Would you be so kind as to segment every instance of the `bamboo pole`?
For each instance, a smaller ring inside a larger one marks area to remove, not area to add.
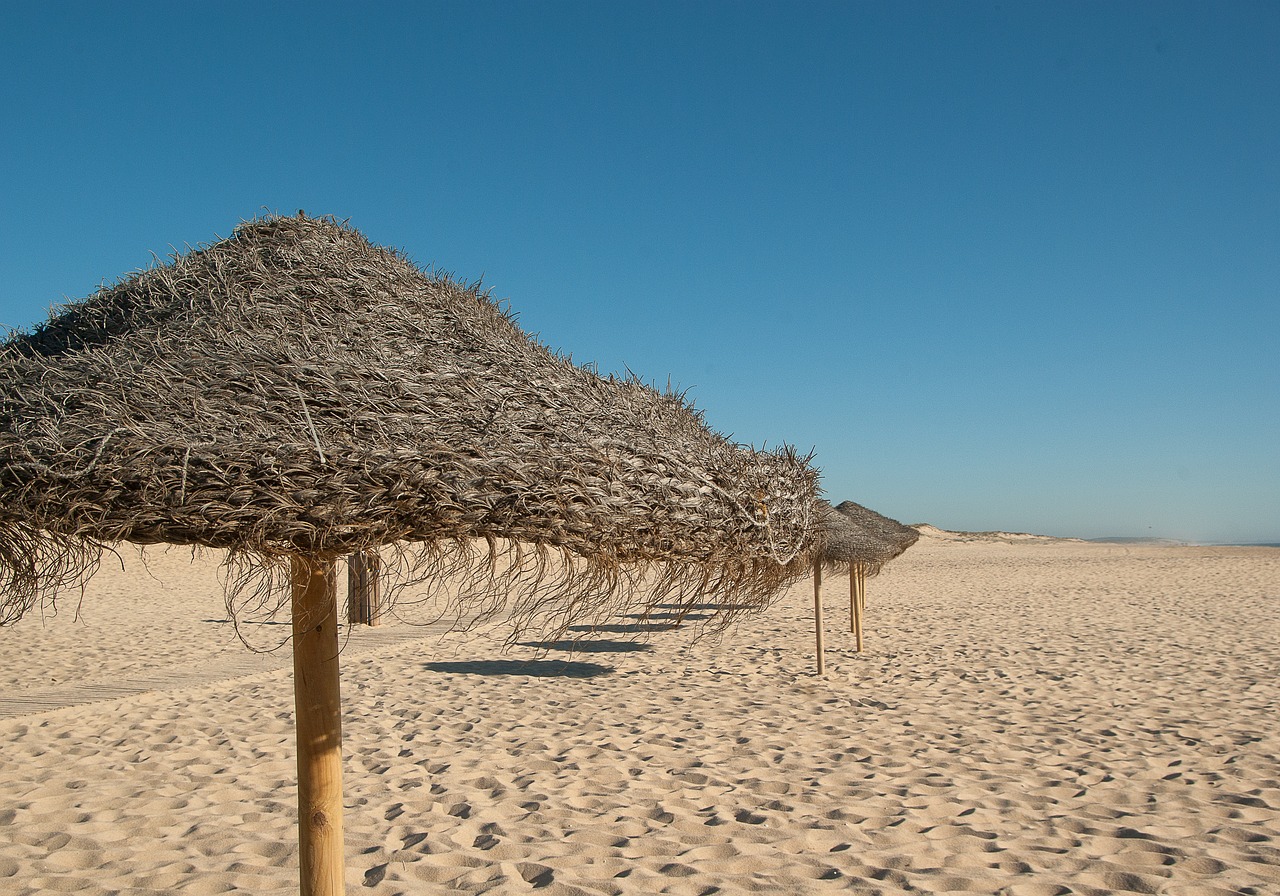
[[[823,609],[821,595],[822,573],[821,564],[817,563],[814,570],[814,596],[817,670],[817,674],[821,675],[825,673],[823,618]]]
[[[862,617],[865,606],[865,567],[859,563],[850,563],[850,594],[851,630],[855,635],[855,643],[856,651],[860,653],[863,649]]]
[[[380,593],[380,557],[376,552],[353,552],[348,558],[348,622],[353,625],[360,624],[375,626],[380,624],[382,612]]]
[[[335,562],[330,559],[296,556],[292,558],[292,608],[296,736],[297,744],[301,896],[341,896],[345,893],[342,814],[341,732]]]

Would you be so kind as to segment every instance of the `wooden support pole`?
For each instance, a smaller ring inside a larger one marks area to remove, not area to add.
[[[849,568],[850,615],[850,633],[856,633],[857,629],[858,613],[859,609],[858,604],[858,598],[856,582],[856,574],[857,564],[851,562]]]
[[[862,615],[865,604],[865,569],[861,563],[850,563],[850,596],[851,630],[855,635],[855,643],[856,651],[860,653],[863,649]]]
[[[294,676],[298,777],[300,868],[300,896],[342,896],[345,892],[342,812],[341,731],[335,561],[329,559],[295,556],[292,560],[292,609]]]
[[[823,610],[821,595],[822,571],[820,563],[816,563],[814,571],[814,596],[816,643],[817,674],[821,675],[825,673]]]
[[[380,596],[380,557],[375,551],[352,553],[348,558],[348,622],[353,625],[360,624],[375,626],[380,624],[382,612]]]

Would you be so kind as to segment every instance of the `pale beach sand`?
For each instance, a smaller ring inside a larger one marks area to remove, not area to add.
[[[749,619],[720,639],[694,639],[695,627],[652,632],[646,645],[609,640],[582,654],[520,647],[503,654],[496,640],[390,625],[356,632],[343,659],[348,892],[372,894],[924,893],[1280,895],[1280,549],[1100,545],[1032,538],[959,538],[933,532],[868,584],[867,652],[854,654],[845,577],[826,578],[828,675],[814,676],[811,581],[800,582],[766,615]],[[262,657],[244,650],[226,619],[214,556],[153,549],[149,575],[136,560],[103,566],[74,620],[75,600],[0,632],[0,894],[296,893],[295,780],[289,650]],[[622,619],[605,639],[628,639],[642,622]]]

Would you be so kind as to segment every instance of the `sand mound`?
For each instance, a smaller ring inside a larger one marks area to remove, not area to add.
[[[943,541],[977,543],[1035,543],[1044,544],[1062,542],[1082,543],[1080,539],[1064,538],[1034,534],[1002,531],[989,531],[975,532],[946,530],[927,524],[914,524],[913,528],[920,532],[922,537]]]

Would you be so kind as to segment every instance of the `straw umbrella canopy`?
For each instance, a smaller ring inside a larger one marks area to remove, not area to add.
[[[473,569],[466,590],[495,609],[508,600],[525,619],[539,614],[562,624],[599,612],[713,588],[737,607],[761,609],[813,562],[818,473],[791,449],[753,452],[711,431],[683,397],[579,367],[531,339],[485,292],[420,268],[341,223],[297,215],[244,223],[230,237],[135,274],[59,311],[47,323],[0,344],[0,622],[10,622],[92,574],[103,549],[117,542],[199,545],[224,549],[235,569],[228,598],[291,584],[300,786],[302,892],[342,892],[341,807],[334,558],[414,542],[416,574]],[[653,593],[638,587],[644,573],[659,584]]]
[[[818,517],[822,538],[814,569],[815,595],[815,626],[818,633],[818,670],[823,671],[821,582],[823,569],[848,569],[850,581],[850,623],[858,652],[863,649],[862,616],[865,609],[865,579],[878,574],[883,566],[900,555],[919,539],[918,531],[851,501],[845,501],[834,507],[824,501],[819,501]]]
[[[830,567],[842,567],[847,564],[860,564],[868,576],[877,575],[884,565],[901,555],[919,539],[919,531],[851,501],[844,501],[833,508],[828,506],[821,508],[825,534],[821,555],[822,561]]]

